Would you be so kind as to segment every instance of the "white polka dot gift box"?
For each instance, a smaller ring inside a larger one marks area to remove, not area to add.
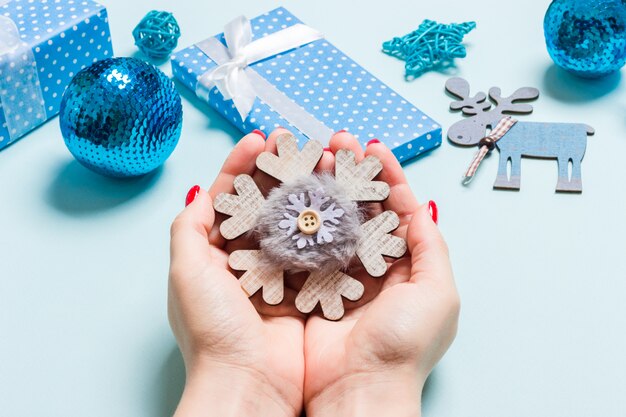
[[[112,56],[111,40],[106,9],[102,5],[90,0],[0,0],[0,150],[58,113],[63,92],[76,73],[97,60]]]
[[[330,43],[317,30],[305,25],[284,8],[278,8],[270,12],[250,20],[240,17],[227,24],[224,33],[207,39],[172,55],[173,74],[178,80],[217,110],[226,119],[246,134],[256,128],[268,132],[281,125],[293,131],[301,147],[310,138],[326,143],[334,132],[344,129],[355,135],[365,145],[371,138],[376,138],[391,148],[398,159],[403,162],[441,145],[441,126],[404,99]]]

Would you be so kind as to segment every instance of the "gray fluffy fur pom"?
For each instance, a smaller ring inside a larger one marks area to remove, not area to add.
[[[262,262],[284,270],[324,270],[336,270],[346,268],[355,254],[361,231],[360,227],[362,218],[358,205],[349,199],[331,174],[313,174],[283,184],[271,190],[257,218],[257,225],[255,229],[263,255]],[[324,220],[321,228],[313,235],[302,235],[293,220],[299,216],[297,205],[307,208],[323,197],[331,197],[321,205],[320,210],[323,218],[331,217],[335,220]],[[339,217],[331,215],[342,210],[343,214]],[[329,232],[333,237],[328,237]]]

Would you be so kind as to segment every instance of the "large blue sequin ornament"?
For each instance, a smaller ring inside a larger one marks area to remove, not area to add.
[[[62,99],[60,110],[61,131],[68,149],[81,164],[99,173],[114,177],[131,177],[148,173],[163,164],[173,151],[179,140],[182,124],[182,110],[181,99],[172,82],[164,73],[154,66],[133,58],[109,58],[95,63],[77,73],[68,86]]]
[[[558,66],[577,75],[588,78],[595,78],[604,76],[619,70],[624,64],[626,60],[626,6],[622,0],[553,0],[549,7],[544,18],[544,33],[548,52]]]

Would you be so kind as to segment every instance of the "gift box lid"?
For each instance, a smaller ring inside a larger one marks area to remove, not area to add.
[[[96,17],[108,21],[105,7],[94,0],[11,0],[0,6],[0,14],[13,20],[17,26],[22,40],[32,47],[56,37],[69,29],[78,30],[77,25],[83,23],[89,24],[89,18]],[[100,29],[108,32],[108,27]],[[96,32],[99,28],[93,28]]]
[[[328,127],[330,132],[345,130],[355,135],[364,146],[371,138],[376,138],[391,148],[400,161],[404,162],[441,144],[441,126],[363,68],[324,38],[278,55],[253,63],[249,66],[292,100]],[[231,123],[245,133],[255,129],[270,131],[279,126],[290,128],[299,139],[301,145],[308,139],[282,115],[277,114],[270,106],[257,98],[249,115],[242,121],[232,101],[225,99],[215,87],[210,94],[209,104]],[[199,77],[218,65],[195,45],[177,52],[172,58],[172,68],[175,77],[188,88],[196,90]],[[253,40],[302,22],[284,8],[280,7],[251,20]],[[225,44],[223,33],[215,37]],[[328,138],[314,138],[327,143]]]

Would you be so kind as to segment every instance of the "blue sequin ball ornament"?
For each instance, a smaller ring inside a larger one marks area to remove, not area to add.
[[[65,91],[60,108],[60,126],[65,143],[72,154],[81,164],[99,173],[114,177],[128,177],[141,175],[152,171],[164,163],[178,143],[182,125],[182,110],[181,99],[172,82],[164,73],[154,66],[133,58],[110,58],[95,63],[76,74]]]
[[[136,45],[143,54],[152,59],[159,60],[165,59],[176,48],[180,34],[180,28],[174,16],[170,12],[153,10],[148,13],[139,23],[133,31],[133,35]]]
[[[577,75],[588,78],[596,78],[604,76],[619,70],[624,64],[626,60],[626,6],[622,0],[553,0],[549,7],[544,18],[544,33],[548,52],[558,66]]]

